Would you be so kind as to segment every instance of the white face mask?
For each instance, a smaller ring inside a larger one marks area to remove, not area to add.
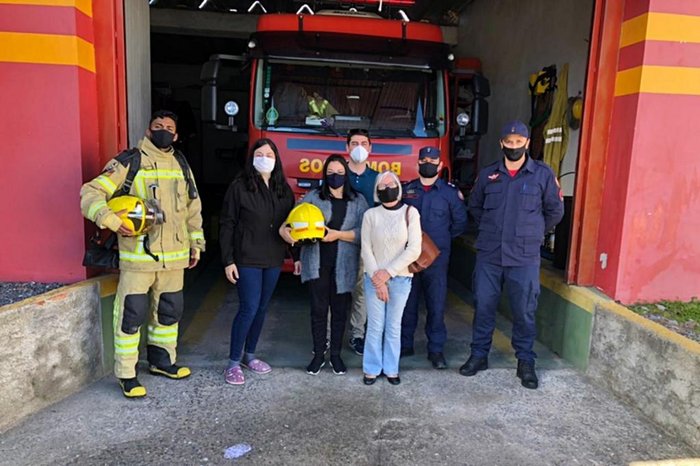
[[[357,146],[350,152],[350,157],[354,163],[364,163],[367,159],[369,154],[367,150],[362,146]]]
[[[275,158],[270,158],[263,156],[255,156],[253,162],[254,167],[259,173],[264,174],[270,174],[273,170],[275,166]]]

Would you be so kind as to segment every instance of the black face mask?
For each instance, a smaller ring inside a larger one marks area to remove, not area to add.
[[[519,148],[508,148],[504,146],[502,150],[505,156],[508,160],[513,162],[517,161],[521,159],[523,155],[527,153],[527,147],[523,146]]]
[[[377,190],[377,194],[378,198],[381,203],[389,203],[397,200],[399,193],[399,186],[392,188],[388,187],[382,190]]]
[[[163,149],[167,148],[171,146],[174,140],[175,134],[171,133],[164,129],[159,130],[151,130],[151,134],[150,139],[153,144],[159,149]]]
[[[426,162],[427,163],[420,164],[418,169],[420,177],[427,178],[431,178],[435,177],[438,173],[438,168],[439,164],[437,165],[432,163]]]
[[[347,175],[334,173],[332,174],[326,175],[326,181],[331,188],[336,189],[341,187],[345,184],[346,176]]]

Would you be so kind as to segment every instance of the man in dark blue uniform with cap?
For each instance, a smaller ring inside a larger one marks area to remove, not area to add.
[[[533,346],[536,335],[535,314],[539,298],[540,247],[545,234],[561,221],[563,214],[563,199],[559,184],[551,168],[542,162],[531,159],[527,153],[530,140],[528,127],[520,121],[513,121],[503,127],[500,143],[504,156],[502,160],[486,167],[480,172],[469,199],[469,211],[478,227],[476,263],[473,278],[473,288],[475,309],[470,357],[460,369],[461,375],[472,376],[488,367],[488,356],[495,327],[495,317],[503,286],[506,290],[513,320],[513,326],[511,342],[518,360],[517,375],[524,387],[534,389],[538,387]]]
[[[443,351],[447,335],[444,319],[447,291],[447,274],[452,239],[464,233],[467,226],[467,210],[462,195],[457,188],[439,178],[442,167],[439,148],[425,147],[419,151],[418,165],[420,178],[410,182],[403,188],[403,202],[417,208],[420,212],[422,230],[429,235],[440,250],[440,255],[427,269],[413,276],[411,291],[402,317],[401,353],[403,357],[414,354],[413,343],[418,320],[419,295],[424,295],[427,309],[425,330],[428,342],[428,358],[435,369],[445,369],[447,366]]]

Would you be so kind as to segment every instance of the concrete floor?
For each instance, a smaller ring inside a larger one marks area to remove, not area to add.
[[[124,400],[111,376],[39,413],[0,437],[0,465],[70,464],[83,465],[114,464],[303,464],[307,465],[348,464],[370,465],[443,464],[494,465],[618,465],[640,460],[698,457],[698,453],[650,424],[642,416],[597,387],[554,355],[538,345],[541,388],[535,391],[523,389],[516,378],[507,322],[500,321],[489,370],[470,378],[461,377],[456,369],[466,360],[472,310],[468,293],[454,285],[449,297],[447,355],[450,369],[436,372],[425,358],[425,336],[417,335],[416,356],[401,360],[402,385],[394,387],[382,379],[369,388],[361,383],[361,358],[347,351],[343,355],[350,369],[347,375],[335,376],[327,366],[316,378],[302,371],[311,358],[307,292],[294,277],[283,277],[272,303],[257,355],[272,363],[273,373],[263,376],[247,374],[246,385],[238,387],[224,385],[222,372],[227,360],[230,325],[237,303],[235,295],[222,279],[217,267],[204,269],[188,287],[187,314],[183,322],[180,363],[191,365],[194,376],[178,382],[143,374],[140,378],[149,391],[147,399]],[[245,442],[253,449],[237,461],[223,458],[226,448]]]

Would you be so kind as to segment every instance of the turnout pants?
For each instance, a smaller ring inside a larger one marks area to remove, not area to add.
[[[175,363],[178,332],[178,324],[184,311],[183,288],[184,270],[166,270],[155,272],[142,272],[125,270],[120,273],[119,282],[114,304],[113,318],[115,363],[114,370],[116,377],[124,379],[136,377],[141,326],[147,323],[147,357],[149,364],[159,367],[167,367]]]

